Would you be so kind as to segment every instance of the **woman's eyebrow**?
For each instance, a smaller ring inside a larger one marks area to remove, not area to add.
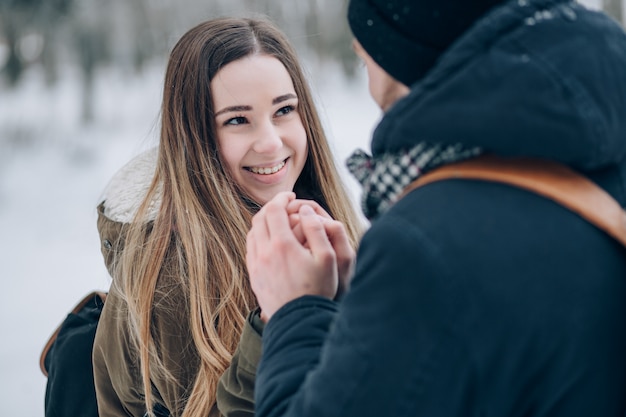
[[[216,117],[224,113],[231,112],[237,112],[248,111],[252,110],[252,107],[247,105],[240,105],[236,106],[232,106],[226,107],[220,110],[215,113],[215,117]]]
[[[273,99],[272,104],[277,104],[290,99],[297,99],[297,97],[296,95],[292,93],[288,93],[277,97]]]

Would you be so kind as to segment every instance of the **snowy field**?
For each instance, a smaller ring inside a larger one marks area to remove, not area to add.
[[[0,265],[5,285],[0,293],[0,405],[0,416],[42,417],[46,378],[39,371],[39,354],[49,335],[78,300],[94,289],[107,290],[110,279],[103,264],[96,227],[96,209],[100,195],[110,177],[133,156],[156,143],[156,124],[160,101],[163,64],[157,64],[139,78],[113,72],[100,74],[97,85],[95,112],[96,120],[87,127],[79,123],[80,93],[76,75],[67,74],[54,89],[46,89],[39,73],[29,73],[19,89],[12,91],[0,89]],[[343,161],[357,147],[368,149],[369,136],[380,114],[367,92],[366,79],[348,82],[331,69],[309,67],[316,98],[339,165],[343,170]],[[357,183],[342,170],[356,203],[359,193]],[[589,0],[582,3],[597,8],[597,1]]]

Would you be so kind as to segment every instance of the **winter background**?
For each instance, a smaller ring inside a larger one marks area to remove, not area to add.
[[[4,285],[0,300],[0,416],[40,417],[44,415],[44,395],[46,380],[39,370],[39,355],[50,334],[79,299],[92,290],[107,290],[110,280],[102,259],[96,225],[96,209],[101,193],[112,175],[135,155],[158,142],[158,116],[166,57],[162,51],[143,58],[140,71],[128,69],[128,65],[101,65],[86,82],[85,69],[62,53],[54,83],[50,83],[46,74],[35,58],[42,53],[42,40],[31,33],[23,34],[22,53],[31,59],[14,85],[0,80],[0,261]],[[219,14],[245,14],[250,11],[262,12],[277,20],[294,42],[301,56],[339,166],[357,205],[360,192],[357,184],[346,172],[343,161],[357,146],[369,150],[369,137],[381,114],[368,94],[366,75],[350,55],[349,38],[342,10],[331,10],[336,0],[296,1],[292,9],[273,10],[267,1],[246,0],[226,2],[231,8],[206,7],[190,1],[195,7],[181,7],[187,2],[151,1],[141,4],[160,5],[161,13],[177,23],[168,27],[164,50],[168,50],[183,32],[197,22]],[[0,32],[0,69],[8,60],[7,37]],[[0,0],[0,28],[7,26],[5,0]],[[113,38],[108,52],[128,43],[127,39]],[[603,6],[599,1],[587,0],[582,3],[594,9]],[[113,11],[114,21],[124,20],[125,13]],[[336,38],[327,35],[338,27],[344,28]],[[316,4],[318,9],[314,16],[309,15],[310,4]],[[98,22],[98,17],[84,20],[92,26]],[[98,8],[97,3],[85,0],[81,5],[88,4]],[[176,4],[175,9],[167,9],[164,4]],[[155,33],[165,26],[153,25]],[[84,17],[94,14],[80,9]],[[298,20],[298,15],[306,16],[304,23]],[[104,27],[115,35],[120,31]]]

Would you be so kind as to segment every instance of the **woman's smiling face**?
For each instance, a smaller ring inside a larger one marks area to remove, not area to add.
[[[211,87],[214,104],[217,135],[221,157],[237,183],[253,198],[260,204],[264,204],[280,191],[292,191],[306,161],[307,155],[307,139],[305,130],[298,111],[298,99],[290,76],[283,64],[277,59],[268,55],[251,55],[228,64],[219,70],[211,82]]]

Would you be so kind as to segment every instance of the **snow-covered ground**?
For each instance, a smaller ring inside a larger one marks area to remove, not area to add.
[[[96,227],[96,208],[100,194],[113,173],[138,152],[156,143],[156,125],[161,95],[162,65],[156,65],[142,77],[130,78],[113,72],[102,74],[98,81],[96,99],[96,121],[87,127],[79,124],[80,95],[76,78],[68,75],[56,88],[46,90],[38,73],[31,73],[17,91],[0,91],[0,266],[4,283],[0,295],[0,416],[42,417],[46,378],[39,371],[39,354],[49,335],[77,301],[91,290],[108,288],[109,279],[101,257]],[[334,71],[316,71],[312,80],[316,97],[340,166],[347,155],[358,146],[367,149],[371,130],[380,114],[368,94],[365,79],[347,82]],[[343,171],[356,200],[358,193],[356,182]]]
[[[103,72],[98,79],[95,110],[96,120],[88,126],[79,124],[80,104],[79,84],[75,75],[66,72],[60,84],[52,89],[46,89],[39,73],[29,73],[19,89],[12,91],[0,90],[0,265],[3,280],[0,303],[0,416],[42,417],[46,378],[39,371],[39,354],[48,337],[74,304],[89,291],[108,288],[109,278],[102,260],[96,228],[96,206],[101,192],[114,172],[134,155],[156,143],[156,124],[160,101],[163,64],[157,64],[139,78],[112,72]],[[334,69],[309,67],[317,101],[341,169],[345,158],[357,147],[368,149],[369,136],[380,114],[369,96],[364,78],[351,82],[346,81]],[[344,170],[343,174],[356,202],[359,194],[358,185]],[[582,3],[597,8],[598,0],[587,0]]]

